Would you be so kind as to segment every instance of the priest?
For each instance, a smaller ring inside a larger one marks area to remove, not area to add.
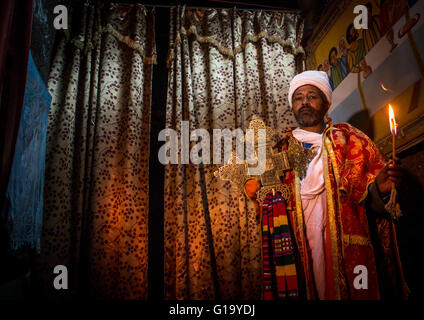
[[[321,71],[306,71],[294,77],[290,84],[288,98],[299,127],[285,133],[285,138],[275,146],[276,151],[285,150],[289,156],[291,169],[284,172],[279,180],[292,191],[285,198],[280,192],[270,192],[259,208],[256,197],[261,184],[257,179],[249,179],[245,184],[246,195],[254,201],[261,217],[263,244],[264,299],[292,299],[328,300],[406,298],[408,290],[404,281],[396,240],[393,218],[385,209],[393,184],[398,187],[403,176],[398,158],[387,162],[374,143],[364,133],[347,123],[335,124],[326,116],[332,101],[332,91],[327,74]]]

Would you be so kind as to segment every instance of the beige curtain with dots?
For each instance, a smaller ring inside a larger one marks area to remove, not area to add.
[[[175,129],[181,136],[181,121],[189,121],[190,131],[199,128],[206,129],[212,135],[212,129],[245,129],[254,115],[260,116],[269,126],[281,131],[295,125],[295,120],[287,101],[289,82],[303,68],[302,55],[303,51],[299,45],[302,34],[302,21],[299,14],[286,12],[243,11],[230,9],[187,9],[179,7],[171,10],[170,38],[168,64],[167,128]],[[262,291],[261,228],[256,223],[254,207],[245,196],[228,182],[221,181],[212,174],[219,168],[217,164],[195,165],[191,164],[168,164],[165,170],[165,298],[170,299],[260,299]]]
[[[149,154],[152,65],[155,61],[154,11],[137,4],[112,4],[102,8],[99,0],[97,5],[86,4],[82,10],[72,16],[72,30],[60,36],[47,87],[53,98],[49,116],[46,153],[44,218],[41,251],[38,274],[47,295],[54,297],[85,297],[112,299],[147,299],[148,237]],[[55,290],[53,282],[56,275],[52,272],[57,265],[67,266],[68,274],[68,290]]]

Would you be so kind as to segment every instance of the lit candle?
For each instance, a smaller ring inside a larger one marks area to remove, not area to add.
[[[389,116],[390,126],[390,130],[392,134],[393,148],[393,161],[395,157],[395,137],[397,133],[397,124],[395,118],[393,109],[391,105],[389,103]]]
[[[392,107],[389,103],[389,114],[390,130],[392,134],[392,153],[393,163],[395,160],[395,154],[396,156],[395,149],[395,137],[397,133],[397,124],[395,118],[394,112]],[[393,182],[392,184],[392,188],[395,188],[395,186]]]

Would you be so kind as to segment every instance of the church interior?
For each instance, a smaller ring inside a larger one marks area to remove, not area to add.
[[[0,150],[1,154],[0,277],[0,300],[45,299],[64,300],[84,298],[114,300],[262,300],[262,271],[261,231],[256,219],[255,208],[247,196],[228,181],[220,181],[215,173],[223,164],[163,163],[160,155],[165,142],[164,128],[176,131],[176,148],[184,143],[182,133],[185,120],[191,130],[202,128],[211,134],[214,129],[246,129],[253,117],[259,117],[278,134],[297,125],[287,100],[289,82],[297,74],[308,69],[326,72],[334,93],[328,114],[333,123],[348,123],[366,133],[388,162],[395,156],[400,159],[404,177],[396,192],[401,214],[394,223],[399,256],[411,301],[421,299],[420,228],[424,227],[421,202],[424,193],[424,0],[304,0],[254,1],[195,0],[177,1],[130,0],[118,1],[5,0],[0,3]],[[396,123],[394,130],[389,115],[389,105],[393,110]],[[357,28],[366,19],[367,27]]]

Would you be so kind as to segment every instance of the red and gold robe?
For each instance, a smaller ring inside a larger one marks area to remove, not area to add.
[[[389,216],[367,214],[365,200],[368,193],[368,187],[375,179],[380,170],[386,165],[386,161],[373,142],[361,131],[346,123],[334,125],[330,124],[323,133],[323,151],[325,182],[327,202],[325,233],[324,239],[326,268],[325,298],[330,300],[361,299],[381,299],[382,279],[390,279],[390,289],[399,292],[401,297],[406,298],[406,286],[404,282],[399,259],[396,259],[397,247],[393,226]],[[316,299],[317,295],[314,286],[312,263],[308,253],[300,191],[300,180],[294,169],[286,172],[281,178],[282,183],[290,186],[291,194],[286,203],[286,208],[294,244],[296,248],[296,265],[299,287],[306,299]],[[353,271],[356,266],[365,266],[367,271],[368,289],[356,289],[354,285],[354,279],[359,275]],[[275,146],[276,150],[284,150],[288,148],[287,138]],[[382,252],[381,262],[376,263],[376,252]],[[375,226],[376,235],[372,236],[369,225]],[[286,136],[292,135],[290,130]]]

